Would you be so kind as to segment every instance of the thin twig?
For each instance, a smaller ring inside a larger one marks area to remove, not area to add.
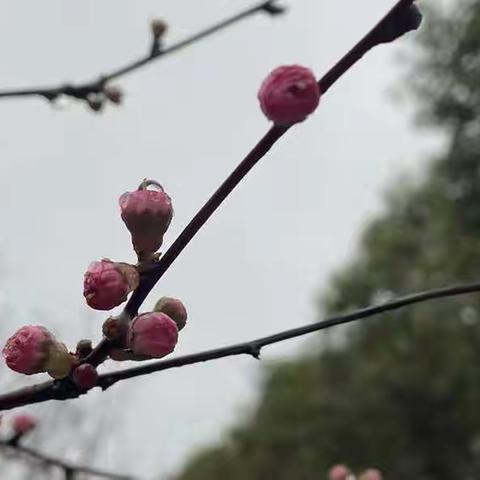
[[[273,126],[268,131],[225,181],[210,198],[189,223],[167,251],[151,269],[143,273],[139,285],[130,298],[126,305],[123,313],[130,317],[135,316],[143,302],[158,281],[206,222],[251,169],[261,160],[277,141],[288,131],[288,127]],[[404,9],[409,8],[415,0],[399,0],[381,21],[350,51],[319,80],[320,89],[324,93],[366,53],[372,48],[378,44],[378,37],[385,25]],[[0,396],[0,410],[14,408],[18,406],[54,399],[63,400],[70,398],[76,398],[82,394],[69,378],[58,381],[51,381],[29,387],[5,394]],[[98,365],[107,359],[111,343],[104,337],[91,353],[83,360],[94,365]],[[114,377],[110,374],[99,378],[104,388],[108,388],[108,383],[120,377]],[[183,358],[191,359],[186,364],[204,361],[201,353]],[[220,358],[225,355],[225,349],[213,350],[213,358]],[[162,365],[171,363],[173,369],[179,359],[165,361]],[[151,369],[153,364],[138,368]],[[237,348],[245,347],[245,344],[240,344]],[[122,372],[115,373],[121,376]],[[133,368],[134,372],[140,371]],[[238,353],[247,353],[243,351]]]
[[[259,359],[261,349],[266,346],[309,334],[340,325],[349,323],[415,304],[442,298],[453,297],[480,292],[480,283],[471,283],[431,290],[404,296],[382,304],[367,307],[311,324],[277,333],[272,335],[233,345],[161,361],[153,362],[140,366],[100,375],[97,385],[105,390],[117,382],[151,373],[237,355],[249,355]],[[81,393],[73,389],[64,389],[64,381],[49,381],[42,384],[24,388],[0,396],[0,410],[7,410],[26,405],[54,399],[60,400],[79,397]]]
[[[118,480],[134,480],[134,477],[126,475],[109,472],[81,465],[73,464],[48,455],[40,452],[32,448],[21,445],[17,443],[12,443],[4,440],[0,440],[0,447],[6,449],[11,450],[35,459],[46,465],[58,467],[65,472],[80,473],[87,474],[96,477]]]
[[[167,55],[171,54],[193,44],[198,41],[259,12],[265,12],[271,15],[281,14],[285,10],[277,4],[277,0],[266,0],[237,14],[222,21],[167,48],[153,49],[149,49],[148,53],[139,59],[129,63],[104,75],[99,76],[96,80],[75,85],[70,83],[56,87],[16,89],[0,91],[0,98],[40,96],[52,101],[62,95],[86,101],[89,95],[101,93],[108,82],[117,79]]]

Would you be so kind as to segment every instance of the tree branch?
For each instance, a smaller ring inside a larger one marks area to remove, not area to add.
[[[105,390],[120,381],[156,372],[237,355],[250,355],[258,359],[262,348],[266,346],[327,329],[332,327],[349,323],[399,309],[411,305],[442,298],[453,297],[480,292],[480,283],[471,283],[431,290],[404,296],[382,304],[367,307],[311,324],[277,333],[272,335],[233,345],[170,359],[153,362],[140,366],[100,375],[96,385]],[[69,398],[76,398],[82,394],[66,379],[61,381],[51,381],[17,390],[0,396],[0,410],[7,410],[34,403],[42,402],[53,399],[62,400]],[[70,388],[65,386],[70,384]]]
[[[69,474],[73,479],[72,474],[79,473],[87,474],[96,477],[118,480],[134,480],[134,477],[105,471],[81,465],[72,464],[40,452],[32,448],[2,440],[0,440],[0,448],[11,450],[37,460],[46,465],[58,467],[64,471],[67,479]]]
[[[288,131],[289,127],[272,126],[193,218],[161,258],[149,270],[142,273],[139,286],[132,294],[124,309],[123,314],[133,318],[152,289],[193,238],[228,196],[249,172],[268,152],[277,141]],[[382,41],[383,29],[400,13],[412,5],[415,0],[399,0],[380,22],[318,81],[320,88],[324,94],[337,81],[367,52]],[[0,396],[0,410],[14,408],[18,406],[54,399],[64,400],[70,398],[75,398],[83,394],[75,386],[69,377],[59,381],[47,382],[5,394]],[[226,356],[233,354],[259,352],[254,347],[261,347],[270,343],[260,344],[256,341],[252,343],[210,351],[205,359],[202,353],[186,357],[186,363],[177,364],[181,359],[175,359],[162,362],[158,370],[165,369],[165,365],[173,365],[169,368]],[[108,358],[109,349],[113,345],[104,337],[83,361],[97,366]],[[101,386],[105,388],[119,380],[123,372],[116,372],[117,377],[110,375],[100,377]],[[141,373],[134,373],[152,369],[154,364],[129,370],[125,375],[136,376]],[[302,335],[317,330],[311,326],[292,336]],[[283,338],[284,334],[290,335],[292,331],[281,333],[282,339],[294,338],[290,336]],[[228,348],[233,348],[234,353],[229,353]],[[265,2],[262,7],[257,8],[265,9]]]
[[[99,76],[96,80],[76,85],[70,83],[56,87],[16,89],[0,91],[0,98],[23,97],[38,96],[43,97],[50,101],[54,100],[63,95],[82,100],[87,100],[89,95],[101,93],[108,82],[117,79],[134,71],[165,56],[180,50],[221,30],[253,15],[259,12],[264,12],[273,16],[279,14],[283,13],[284,9],[277,4],[277,0],[266,0],[218,23],[171,46],[166,48],[150,48],[147,54],[138,59],[110,72],[110,73]]]

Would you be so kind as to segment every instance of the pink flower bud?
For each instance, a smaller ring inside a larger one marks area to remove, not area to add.
[[[99,310],[110,310],[124,302],[127,298],[127,295],[138,286],[139,280],[139,276],[135,267],[127,264],[113,262],[107,259],[91,263],[87,271],[84,276],[84,296],[89,306],[94,309]]]
[[[305,120],[317,107],[319,103],[321,94],[319,86],[315,77],[310,69],[298,65],[293,65],[289,66],[281,66],[272,71],[263,82],[258,93],[258,97],[262,111],[273,122],[278,125],[288,126]]]
[[[119,202],[121,210],[121,217],[131,234],[133,246],[140,259],[147,258],[159,249],[163,242],[163,237],[169,226],[173,216],[173,211],[171,199],[163,190],[147,190],[145,185],[150,184],[158,185],[154,182],[145,182],[136,192],[128,192],[121,196]]]
[[[8,339],[3,351],[3,355],[9,368],[17,372],[29,375],[46,372],[54,378],[64,378],[69,372],[74,360],[73,356],[69,354],[64,344],[57,341],[53,335],[45,328],[41,326],[30,326],[21,327],[13,336]]]
[[[156,304],[154,308],[154,312],[160,312],[164,313],[172,319],[176,324],[179,331],[185,327],[187,320],[187,312],[185,307],[183,303],[178,299],[170,297],[162,297]]]
[[[363,480],[380,480],[384,479],[382,473],[377,469],[375,469],[371,468],[373,469],[368,469],[363,472],[358,479]]]
[[[72,377],[75,384],[82,390],[88,390],[97,385],[98,375],[97,371],[93,365],[86,363],[79,366],[73,370]]]
[[[178,330],[176,324],[170,317],[163,313],[159,312],[153,312],[140,315],[135,318],[130,327],[129,337],[128,341],[130,349],[137,355],[145,355],[154,358],[161,358],[171,353],[174,349],[178,339]]]
[[[28,414],[20,414],[14,417],[12,427],[16,435],[23,435],[27,433],[35,428],[37,423],[35,418]]]
[[[9,368],[17,372],[30,375],[45,371],[45,365],[48,355],[49,348],[54,341],[54,337],[45,327],[31,325],[22,327],[12,336],[7,341],[3,351],[4,358]]]
[[[346,480],[350,474],[350,471],[345,465],[340,464],[333,466],[330,470],[328,476],[329,480]]]

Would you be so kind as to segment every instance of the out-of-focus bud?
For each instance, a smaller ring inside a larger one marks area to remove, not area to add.
[[[342,464],[339,464],[335,465],[329,470],[328,477],[329,480],[347,480],[350,474],[350,472],[349,468]]]
[[[96,94],[91,94],[86,98],[86,102],[90,109],[95,112],[99,112],[103,109],[104,103],[103,99],[100,95]]]
[[[24,435],[29,432],[35,428],[37,423],[36,419],[32,416],[28,414],[24,413],[25,414],[20,414],[14,417],[12,424],[12,428],[16,436],[17,435]]]
[[[110,310],[124,302],[127,298],[128,294],[138,286],[139,282],[139,275],[135,267],[124,263],[111,262],[108,258],[103,260],[91,263],[88,268],[84,276],[84,296],[89,306],[94,309],[99,310]]]
[[[309,115],[315,111],[319,103],[321,94],[319,86],[313,72],[309,69],[299,65],[291,65],[289,66],[281,66],[272,71],[263,82],[258,93],[258,97],[261,108],[266,117],[278,125],[287,126],[304,121]]]
[[[54,378],[63,378],[68,374],[73,363],[74,359],[63,343],[58,342],[53,335],[43,326],[28,325],[21,328],[14,335],[8,339],[3,351],[3,355],[8,366],[14,371],[28,375],[45,372]]]
[[[397,14],[392,16],[384,25],[382,29],[378,32],[377,39],[377,43],[389,43],[394,41],[407,33],[418,29],[422,22],[423,17],[420,10],[416,4],[412,4],[412,5],[399,11]]]
[[[165,35],[168,29],[168,25],[164,20],[160,19],[153,19],[150,24],[151,31],[154,38],[154,39],[158,41],[160,39]]]
[[[124,193],[119,200],[121,212],[121,217],[131,234],[132,242],[134,248],[140,260],[150,259],[163,243],[163,237],[169,226],[173,216],[173,209],[171,200],[160,185],[153,181],[149,180],[142,183],[137,191]],[[150,190],[146,188],[154,184],[159,190]]]
[[[381,472],[377,469],[372,468],[366,470],[360,474],[359,479],[360,480],[383,480],[383,476]]]
[[[178,299],[170,297],[165,296],[158,300],[154,308],[154,312],[160,312],[164,313],[170,317],[176,324],[179,331],[185,327],[187,320],[187,311],[183,303]]]
[[[98,373],[95,367],[90,364],[86,363],[80,365],[74,369],[72,374],[72,378],[74,382],[80,389],[85,391],[90,389],[96,386],[98,378]]]
[[[178,339],[178,330],[176,324],[170,317],[163,313],[159,312],[153,312],[140,315],[135,318],[131,324],[128,341],[128,345],[134,354],[148,356],[154,358],[161,358],[173,352]]]
[[[121,104],[124,96],[123,92],[119,87],[112,85],[108,85],[103,88],[103,93],[108,100],[117,105]]]

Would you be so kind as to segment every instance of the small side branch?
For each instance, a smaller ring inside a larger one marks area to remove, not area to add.
[[[64,471],[66,479],[74,478],[75,474],[80,473],[90,475],[94,477],[116,480],[134,480],[134,477],[101,470],[82,465],[75,464],[67,462],[40,452],[32,448],[24,446],[14,442],[14,443],[2,440],[0,443],[0,448],[16,452],[39,461],[43,464],[49,466],[57,467]]]
[[[5,90],[0,91],[0,99],[16,97],[22,98],[38,96],[53,101],[61,96],[65,96],[88,102],[92,109],[99,111],[102,107],[102,96],[106,92],[105,88],[110,82],[135,71],[167,55],[174,53],[191,45],[203,39],[259,12],[263,12],[273,16],[283,13],[284,9],[277,4],[277,0],[266,0],[181,41],[168,47],[163,48],[161,43],[154,42],[154,46],[149,48],[147,53],[140,58],[99,77],[93,81],[79,84],[70,83],[54,87],[45,87]]]

